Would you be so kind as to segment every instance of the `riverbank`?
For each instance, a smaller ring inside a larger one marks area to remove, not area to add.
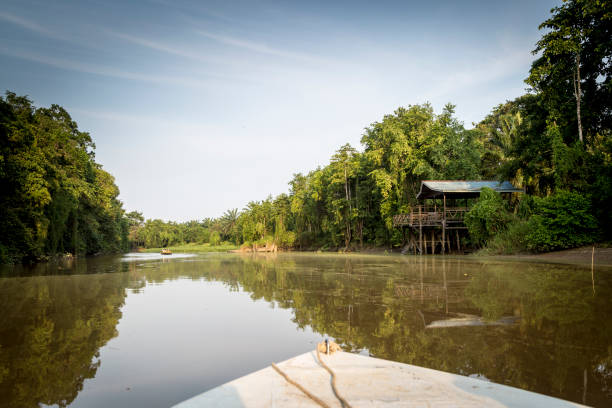
[[[228,243],[217,245],[211,245],[207,243],[203,244],[186,244],[166,247],[173,252],[180,253],[188,253],[186,252],[195,253],[223,252],[225,252],[238,249],[239,247],[235,245]],[[140,252],[151,253],[157,253],[161,252],[162,248],[144,248],[139,250]]]
[[[586,265],[591,265],[592,260],[595,266],[612,266],[612,247],[596,247],[593,253],[593,246],[586,246],[584,247],[538,254],[497,255],[494,256],[495,259],[512,260],[569,264]],[[481,256],[483,255],[474,254],[469,257],[482,258],[490,257],[489,255]]]
[[[590,265],[592,258],[594,266],[612,266],[612,247],[595,247],[594,254],[592,245],[584,247],[538,254],[497,255],[493,256],[476,253],[467,255],[464,257],[482,259],[491,258],[505,260],[509,260],[585,265]],[[240,247],[232,244],[227,243],[214,246],[207,244],[187,244],[167,247],[173,252],[178,253],[192,253],[231,252],[240,252]],[[340,250],[320,250],[310,249],[296,252],[330,253],[363,254],[371,254],[378,255],[401,252],[398,248],[390,249],[387,247],[365,247],[361,249],[353,249],[348,251]],[[162,248],[149,248],[145,249],[141,249],[140,252],[151,253],[159,253]]]

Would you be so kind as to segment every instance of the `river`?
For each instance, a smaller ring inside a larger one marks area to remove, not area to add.
[[[28,267],[1,267],[0,272],[0,406],[13,407],[59,406],[80,407],[167,407],[227,381],[313,349],[326,335],[336,340],[344,350],[475,377],[594,406],[612,406],[612,268],[578,266],[431,256],[305,254],[284,253],[264,255],[211,254],[162,256],[155,254],[132,254],[71,260]]]

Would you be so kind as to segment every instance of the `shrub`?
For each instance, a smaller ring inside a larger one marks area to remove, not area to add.
[[[262,246],[270,245],[275,243],[275,241],[274,237],[270,235],[267,235],[254,242],[254,243],[261,247]]]
[[[528,221],[529,230],[526,236],[526,244],[529,249],[540,252],[576,247],[594,242],[597,237],[597,222],[591,211],[590,201],[580,194],[562,190],[546,198],[535,198],[535,213]]]
[[[507,228],[501,231],[488,240],[486,248],[482,250],[483,253],[491,255],[496,254],[513,254],[528,251],[526,237],[529,232],[529,225],[527,221],[520,219],[516,219],[508,224]]]
[[[502,199],[500,194],[489,188],[482,188],[478,202],[466,214],[464,220],[471,238],[475,244],[481,246],[487,242],[490,238],[501,231],[505,230],[507,225],[511,221],[512,216],[508,211],[506,203]]]
[[[296,240],[296,236],[295,232],[291,231],[285,231],[279,234],[278,235],[276,241],[278,246],[282,248],[289,248],[293,246]]]

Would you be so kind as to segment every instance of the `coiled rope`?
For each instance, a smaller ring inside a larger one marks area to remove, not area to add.
[[[287,376],[288,375],[272,362],[271,366],[289,383],[293,385],[301,391],[307,396],[319,405],[324,408],[331,408],[328,404],[307,390],[301,385]],[[319,349],[319,345],[315,348],[316,352],[317,358],[322,367],[330,373],[331,377],[331,384],[335,397],[340,401],[342,408],[353,408],[339,393],[336,387],[336,374],[328,365],[324,363],[320,356]],[[329,351],[329,345],[326,339],[326,343],[319,343],[324,344]]]

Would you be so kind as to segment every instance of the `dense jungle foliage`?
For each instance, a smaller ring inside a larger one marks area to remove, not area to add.
[[[0,180],[1,186],[0,259],[33,259],[60,252],[94,253],[118,251],[128,247],[127,232],[132,246],[159,247],[190,243],[220,244],[225,241],[241,245],[273,243],[282,248],[311,249],[348,249],[366,246],[399,246],[403,240],[400,232],[392,227],[392,216],[411,211],[422,179],[490,179],[509,180],[528,193],[506,205],[489,193],[467,218],[473,246],[491,247],[495,252],[538,251],[566,248],[612,238],[612,145],[612,2],[595,0],[573,0],[553,9],[551,17],[540,25],[544,33],[533,51],[536,56],[525,82],[530,86],[527,94],[495,107],[485,119],[468,130],[454,114],[454,106],[449,104],[438,114],[428,103],[400,108],[364,129],[359,150],[348,144],[340,147],[324,167],[292,176],[289,193],[249,203],[241,212],[233,208],[217,219],[196,220],[185,223],[146,220],[137,211],[124,216],[113,179],[94,161],[93,144],[88,134],[79,131],[67,112],[59,106],[35,109],[27,98],[10,93],[0,101]],[[500,219],[486,219],[489,210]]]
[[[94,145],[89,134],[78,130],[77,125],[62,107],[53,104],[50,108],[36,108],[28,98],[7,91],[5,98],[0,97],[0,262],[35,261],[59,253],[87,254],[118,252],[130,248],[127,237],[128,225],[121,203],[117,198],[119,191],[112,176],[94,161]]]
[[[426,179],[490,179],[509,180],[528,193],[506,206],[493,192],[482,197],[483,203],[475,206],[468,218],[473,246],[493,246],[496,252],[541,251],[571,247],[611,237],[612,217],[609,209],[612,201],[612,3],[590,0],[573,0],[553,9],[551,17],[539,26],[545,32],[533,51],[536,56],[526,81],[530,88],[526,95],[499,105],[482,121],[469,130],[454,116],[454,107],[449,104],[437,115],[428,103],[400,108],[366,128],[361,140],[362,152],[347,144],[338,149],[327,165],[304,174],[295,174],[289,183],[290,193],[249,203],[241,212],[232,209],[218,219],[179,224],[148,221],[132,231],[140,245],[163,246],[185,242],[230,241],[240,244],[274,242],[281,247],[310,248],[348,248],[366,245],[386,246],[399,245],[402,240],[401,234],[392,228],[392,215],[408,212],[415,203],[420,181]]]

